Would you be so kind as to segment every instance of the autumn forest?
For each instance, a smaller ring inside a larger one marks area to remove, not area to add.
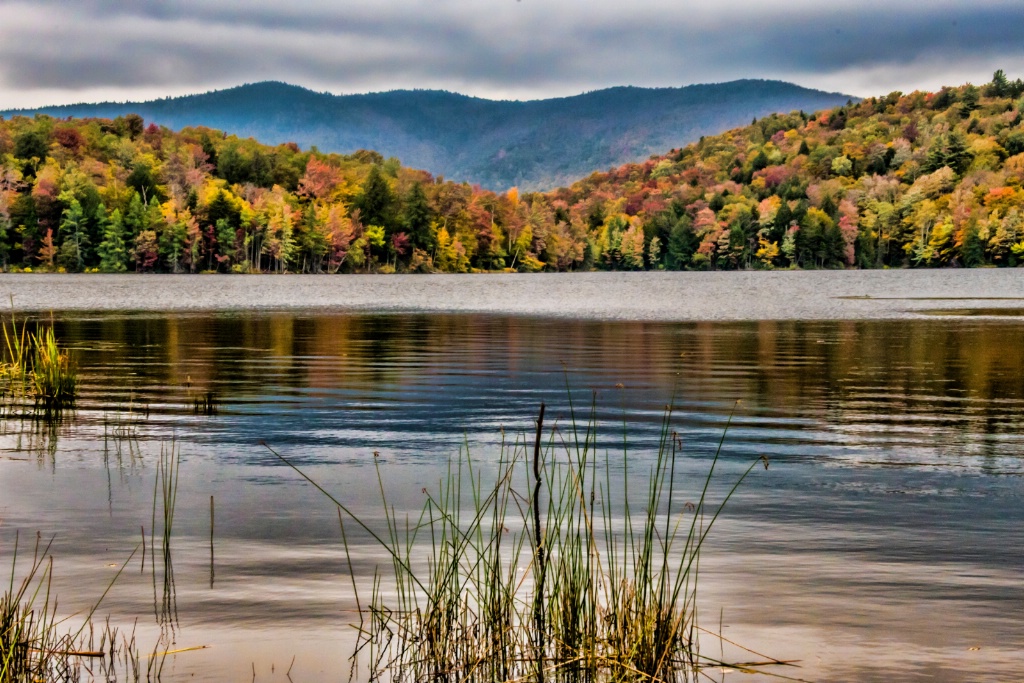
[[[569,187],[537,193],[497,193],[407,168],[370,150],[342,156],[288,144],[272,147],[203,127],[174,132],[131,115],[111,119],[12,118],[0,121],[0,262],[7,271],[192,272],[425,272],[792,268],[1014,266],[1024,263],[1024,85],[998,71],[989,84],[871,98],[827,111],[773,115],[649,160],[590,175]]]

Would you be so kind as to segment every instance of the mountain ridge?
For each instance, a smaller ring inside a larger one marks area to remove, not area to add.
[[[534,100],[494,100],[441,90],[396,90],[338,96],[279,81],[262,81],[199,94],[137,102],[103,102],[0,111],[0,116],[46,114],[57,117],[110,118],[135,112],[148,121],[177,130],[193,126],[210,127],[273,144],[291,142],[328,152],[351,153],[359,149],[372,149],[412,167],[427,168],[444,177],[501,190],[515,185],[527,190],[552,188],[572,182],[592,172],[631,163],[775,112],[815,111],[856,99],[842,93],[827,93],[780,81],[745,79],[724,83],[655,88],[619,86],[562,97]]]
[[[176,132],[131,115],[109,119],[57,119],[43,115],[0,120],[0,269],[125,272],[420,272],[630,270],[716,270],[789,268],[1018,267],[1024,264],[1024,83],[997,71],[991,83],[885,95],[813,113],[775,114],[636,163],[593,172],[569,186],[546,192],[494,191],[437,177],[366,150],[349,155],[303,150],[296,144],[267,145],[199,126]]]

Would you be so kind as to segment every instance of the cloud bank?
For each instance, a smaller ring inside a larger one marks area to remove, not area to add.
[[[339,94],[405,88],[441,88],[487,97],[521,99],[565,95],[614,85],[671,86],[746,78],[775,78],[861,96],[987,80],[995,68],[1004,68],[1013,78],[1024,74],[1024,3],[1014,0],[908,2],[904,0],[775,1],[693,0],[688,3],[664,0],[484,0],[379,1],[251,0],[246,2],[87,0],[17,0],[0,3],[0,108],[105,99],[133,99],[206,90],[273,78]]]

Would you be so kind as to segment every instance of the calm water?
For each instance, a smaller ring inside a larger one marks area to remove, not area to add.
[[[625,422],[635,471],[648,468],[666,403],[686,444],[684,499],[694,494],[731,414],[717,494],[757,455],[769,455],[771,468],[754,472],[731,502],[702,561],[704,623],[759,652],[802,663],[784,674],[811,680],[1009,680],[1019,677],[1024,643],[1024,436],[1024,321],[1014,315],[1022,280],[991,270],[954,282],[950,273],[839,274],[825,296],[820,273],[751,274],[705,281],[601,274],[547,280],[532,302],[544,317],[523,316],[522,289],[538,286],[529,278],[190,278],[0,278],[23,310],[54,310],[58,335],[75,349],[85,381],[78,411],[55,435],[40,434],[30,424],[7,422],[0,444],[0,561],[8,558],[15,533],[55,535],[55,572],[62,613],[89,607],[151,524],[155,462],[172,439],[182,451],[181,481],[173,540],[177,613],[171,634],[175,647],[211,646],[168,659],[166,680],[275,680],[314,681],[346,679],[353,606],[334,508],[258,444],[263,440],[298,462],[349,505],[371,516],[376,508],[374,452],[396,506],[416,508],[450,456],[465,442],[484,464],[495,460],[502,435],[529,429],[541,400],[548,404],[549,424],[568,425],[570,394],[580,410],[595,395],[603,448],[620,449]],[[151,575],[135,558],[100,610],[122,625],[134,623],[146,648],[159,636]],[[687,321],[717,296],[728,321]],[[920,310],[994,308],[1005,315],[923,315]],[[209,496],[217,500],[214,576],[210,573]],[[357,538],[356,565],[370,573],[376,552]],[[103,438],[129,421],[137,448]],[[193,401],[211,396],[216,415],[196,415]],[[786,320],[786,310],[818,310],[815,321]],[[90,312],[119,302],[138,313]],[[358,311],[376,296],[387,314]],[[348,289],[312,296],[318,282]],[[663,300],[636,296],[646,282]],[[168,310],[145,312],[147,296]],[[880,299],[886,287],[901,289],[899,298]],[[396,286],[415,285],[405,298]]]

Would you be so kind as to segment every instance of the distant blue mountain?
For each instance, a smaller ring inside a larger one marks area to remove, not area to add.
[[[568,184],[596,170],[603,170],[664,152],[774,112],[813,111],[846,103],[848,95],[819,91],[780,81],[741,80],[725,83],[669,88],[616,87],[569,97],[530,101],[494,101],[442,91],[406,90],[356,95],[333,95],[279,82],[263,82],[202,94],[146,102],[80,104],[1,112],[0,116],[43,113],[58,117],[114,117],[132,112],[172,129],[203,125],[273,145],[290,141],[327,152],[349,153],[366,148],[399,158],[404,165],[424,169],[452,180],[467,181],[500,191],[514,185],[526,189],[545,189]]]

